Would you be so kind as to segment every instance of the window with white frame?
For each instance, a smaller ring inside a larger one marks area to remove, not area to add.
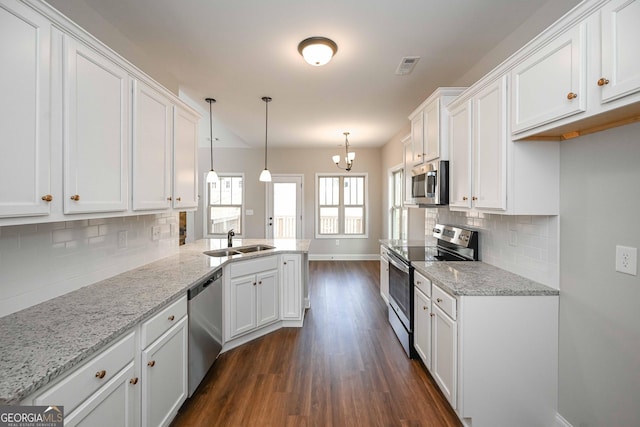
[[[408,210],[403,205],[403,190],[404,172],[402,168],[399,168],[392,171],[390,175],[389,196],[390,205],[389,208],[389,239],[403,239],[407,234]]]
[[[367,175],[348,174],[350,175],[317,175],[316,186],[317,197],[316,202],[317,206],[316,237],[367,237]]]
[[[206,183],[208,191],[208,201],[207,218],[208,224],[207,231],[209,235],[226,235],[231,228],[237,235],[241,235],[243,231],[242,215],[244,199],[243,184],[243,175],[233,175],[219,176],[219,181],[211,183]]]

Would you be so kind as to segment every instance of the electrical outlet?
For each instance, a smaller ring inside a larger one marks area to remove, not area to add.
[[[340,241],[339,243],[339,239],[336,239],[335,243],[337,247],[338,245],[339,247]]]
[[[152,229],[152,240],[155,241],[160,239],[161,231],[161,227],[159,226],[153,226]]]
[[[622,246],[616,246],[616,271],[627,274],[632,275],[637,275],[637,248],[634,248]]]
[[[117,245],[118,249],[123,249],[127,248],[127,230],[123,230],[118,232],[118,238]]]

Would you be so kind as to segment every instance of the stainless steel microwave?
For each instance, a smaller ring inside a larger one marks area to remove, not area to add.
[[[448,205],[449,201],[449,188],[448,184],[449,174],[449,161],[438,160],[423,164],[412,169],[411,186],[411,191],[413,203],[423,207]]]

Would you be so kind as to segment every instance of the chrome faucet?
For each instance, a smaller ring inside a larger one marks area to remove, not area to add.
[[[230,229],[227,234],[227,243],[228,247],[232,247],[232,239],[234,235],[235,237],[235,233],[233,229]]]

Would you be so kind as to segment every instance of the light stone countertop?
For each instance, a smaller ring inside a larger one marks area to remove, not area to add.
[[[423,274],[446,292],[454,296],[559,296],[559,290],[544,285],[507,271],[482,262],[474,261],[444,262],[423,262],[411,262],[417,271]]]
[[[23,310],[0,318],[0,405],[16,404],[73,367],[79,364],[122,335],[187,293],[188,289],[208,276],[226,263],[280,253],[308,253],[311,240],[234,239],[233,246],[238,247],[259,244],[273,245],[275,249],[220,258],[206,256],[202,252],[226,247],[226,239],[204,239],[180,247],[176,254],[115,276]]]

